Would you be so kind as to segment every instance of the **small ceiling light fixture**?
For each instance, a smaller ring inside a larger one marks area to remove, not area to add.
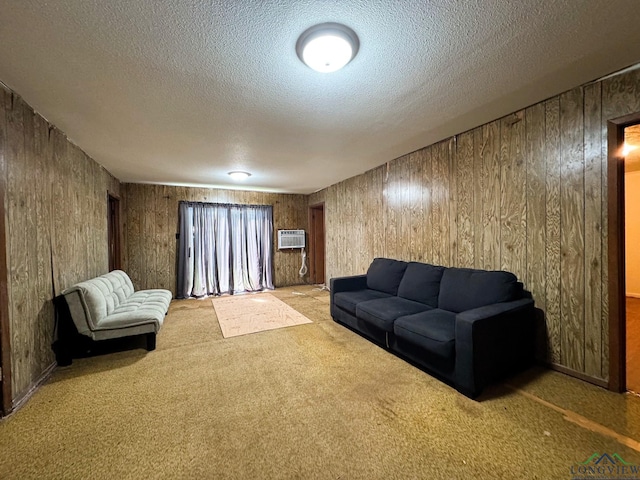
[[[246,179],[251,176],[251,174],[247,172],[241,171],[232,171],[227,174],[232,177],[232,179],[239,181],[242,181]]]
[[[336,23],[324,23],[313,26],[301,34],[296,45],[296,52],[301,61],[314,70],[324,73],[334,72],[342,68],[354,58],[359,49],[359,39],[354,31],[344,25]]]

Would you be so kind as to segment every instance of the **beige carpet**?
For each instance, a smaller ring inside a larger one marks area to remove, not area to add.
[[[212,299],[212,301],[223,336],[226,338],[309,323],[313,323],[309,319],[269,293],[261,293],[225,296]]]
[[[572,479],[571,468],[598,453],[618,453],[626,462],[640,464],[640,451],[622,442],[622,436],[640,441],[640,397],[616,394],[550,370],[536,369],[487,390],[478,402],[468,399],[450,387],[392,355],[331,320],[327,294],[308,287],[278,289],[271,293],[313,321],[298,327],[223,339],[210,299],[174,301],[158,338],[156,351],[145,352],[143,338],[137,348],[75,360],[71,366],[57,369],[51,378],[22,409],[0,423],[0,480],[92,479],[259,479],[356,479]]]

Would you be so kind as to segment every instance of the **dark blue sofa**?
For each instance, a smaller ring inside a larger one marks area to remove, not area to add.
[[[508,272],[444,267],[415,262],[406,262],[376,257],[365,275],[332,278],[330,282],[330,311],[334,319],[382,346],[450,383],[459,391],[473,399],[489,384],[530,366],[534,360],[534,303],[531,296],[513,274]]]

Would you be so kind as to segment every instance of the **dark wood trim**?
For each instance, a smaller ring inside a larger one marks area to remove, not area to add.
[[[321,208],[323,212],[323,232],[326,232],[326,226],[325,203],[324,201],[307,206],[308,208],[309,241],[309,254],[310,258],[309,265],[309,277],[311,283],[318,283],[317,280],[318,276],[315,267],[315,260],[314,256],[316,251],[315,238],[315,234],[312,213],[314,209],[317,210]],[[325,244],[324,267],[323,277],[325,285],[327,283],[326,278],[326,246]]]
[[[621,392],[626,390],[626,314],[625,291],[625,252],[624,207],[624,159],[621,155],[621,147],[624,141],[624,129],[628,126],[640,123],[640,112],[607,121],[608,148],[607,161],[608,207],[607,211],[608,217],[608,275],[609,315],[609,377],[608,388],[613,391]]]
[[[308,248],[309,252],[309,283],[316,283],[315,280],[316,273],[315,270],[315,265],[313,261],[313,254],[315,247],[315,240],[313,222],[313,212],[314,206],[308,205],[308,222],[309,230],[308,234],[309,244]]]
[[[551,369],[570,376],[574,377],[578,379],[595,385],[604,388],[608,388],[608,381],[588,375],[582,372],[577,371],[564,366],[553,363],[548,363],[547,366]]]
[[[108,229],[107,227],[108,237],[107,241],[108,243],[109,270],[116,270],[122,268],[122,236],[121,213],[121,203],[119,195],[108,192],[107,195],[107,215]],[[112,221],[111,205],[114,201],[117,206],[115,213],[115,220]],[[112,236],[115,236],[115,241],[113,254],[113,258],[110,244]],[[113,226],[115,222],[115,232],[112,232]]]
[[[7,241],[5,204],[6,198],[7,160],[5,156],[6,146],[6,128],[0,128],[0,243],[0,353],[0,367],[2,371],[0,398],[0,413],[7,415],[12,409],[12,391],[11,384],[12,380],[10,328],[8,284]],[[0,122],[0,127],[4,127],[4,122]]]

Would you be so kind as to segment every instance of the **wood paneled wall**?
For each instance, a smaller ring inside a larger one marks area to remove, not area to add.
[[[607,170],[607,120],[640,111],[640,74],[637,70],[581,87],[397,159],[361,175],[341,182],[310,196],[309,205],[325,201],[327,277],[364,273],[373,258],[379,256],[453,266],[508,270],[514,272],[532,292],[537,305],[545,314],[547,347],[541,354],[547,361],[596,380],[608,379]]]
[[[0,153],[5,163],[3,171],[6,190],[4,201],[6,214],[8,287],[11,351],[11,389],[14,404],[18,403],[43,374],[54,362],[52,347],[54,324],[53,296],[75,283],[104,273],[108,270],[107,229],[107,191],[119,195],[119,182],[34,111],[16,94],[0,87]]]
[[[274,218],[274,282],[277,287],[299,284],[303,282],[298,273],[301,266],[300,250],[277,251],[277,229],[307,229],[308,218],[307,211],[307,197],[303,195],[281,194],[247,191],[196,188],[138,184],[123,184],[123,191],[126,214],[124,232],[125,254],[124,265],[136,288],[166,288],[176,294],[176,262],[178,222],[178,201],[192,201],[218,203],[272,205]]]

